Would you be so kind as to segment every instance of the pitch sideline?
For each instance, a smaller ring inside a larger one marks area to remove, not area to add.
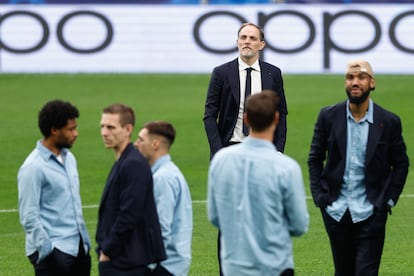
[[[14,213],[18,212],[18,209],[0,209],[0,214],[3,213]],[[97,208],[100,206],[98,205],[85,205],[84,204],[83,209],[88,209]],[[399,197],[402,198],[414,198],[414,194],[403,194]],[[193,200],[193,204],[204,204],[208,201],[204,200]],[[311,197],[309,196],[306,197],[307,200],[311,200]]]

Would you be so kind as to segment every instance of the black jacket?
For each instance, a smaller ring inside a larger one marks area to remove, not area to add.
[[[214,68],[209,85],[205,104],[204,125],[207,136],[210,146],[210,157],[212,158],[215,153],[223,147],[228,146],[229,142],[231,138],[238,118],[240,101],[240,84],[238,59],[234,60]],[[262,90],[270,89],[278,93],[280,100],[279,110],[280,116],[280,120],[275,133],[273,142],[278,150],[283,152],[285,146],[287,129],[286,125],[287,107],[283,85],[283,81],[280,69],[270,64],[259,60],[261,71]]]
[[[403,140],[401,123],[399,117],[375,104],[373,110],[374,123],[370,124],[365,159],[365,183],[368,200],[379,209],[384,206],[390,198],[396,203],[403,189],[408,172],[409,160],[406,151],[406,146]],[[338,104],[323,108],[320,112],[315,127],[308,160],[311,192],[316,206],[325,207],[333,202],[338,198],[343,180],[346,158],[347,134],[346,101]]]
[[[158,262],[166,258],[156,207],[153,194],[153,184],[152,173],[149,164],[134,146],[130,143],[124,151],[118,161],[114,164],[110,173],[103,193],[99,210],[99,215],[96,235],[97,249],[98,255],[101,250],[110,257],[113,265],[120,268],[132,268]]]

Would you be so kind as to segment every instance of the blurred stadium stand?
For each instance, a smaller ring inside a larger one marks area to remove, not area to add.
[[[236,5],[243,4],[276,4],[280,3],[291,4],[353,4],[351,3],[360,4],[379,4],[383,3],[392,4],[400,3],[413,4],[414,0],[0,0],[0,4],[165,4],[193,4],[191,5],[206,4],[217,5],[232,4]]]

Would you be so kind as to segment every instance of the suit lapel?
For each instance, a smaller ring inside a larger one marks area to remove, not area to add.
[[[345,157],[346,156],[347,138],[347,126],[346,107],[346,101],[338,106],[339,110],[336,113],[335,117],[333,120],[334,127],[332,126],[334,130],[335,134],[335,136],[341,156]]]
[[[384,124],[379,115],[378,116],[378,110],[374,103],[373,108],[373,113],[374,111],[373,118],[373,124],[370,124],[369,128],[367,145],[366,154],[366,159],[365,157],[366,164],[368,164],[372,157],[374,153],[380,138],[384,129]]]
[[[265,70],[267,69],[265,65],[264,67],[263,61],[262,63],[260,59],[259,61],[261,76],[261,80],[262,90],[269,89],[274,89],[272,88],[273,82],[273,77],[271,71]]]
[[[234,61],[230,63],[231,68],[228,71],[228,76],[229,86],[232,92],[233,96],[235,100],[238,105],[240,104],[240,85],[239,68],[238,61],[236,58]],[[231,88],[235,87],[234,88],[234,89]]]
[[[119,159],[117,163],[116,161],[113,165],[109,175],[107,179],[105,187],[102,195],[101,202],[101,203],[105,201],[106,197],[107,196],[112,182],[113,182],[114,178],[117,174],[118,167],[119,163],[118,165]]]
[[[112,167],[111,171],[107,179],[104,191],[102,195],[101,202],[105,202],[104,201],[106,198],[110,189],[110,186],[114,184],[115,179],[118,174],[118,170],[124,160],[128,154],[131,148],[132,144],[127,144],[129,145],[125,148],[120,157],[114,164]]]

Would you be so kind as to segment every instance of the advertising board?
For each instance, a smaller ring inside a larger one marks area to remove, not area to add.
[[[377,73],[414,74],[414,5],[366,5],[362,4],[344,5],[250,5],[192,6],[135,5],[0,5],[0,72],[71,73],[83,72],[132,73],[210,73],[213,67],[237,56],[236,40],[238,27],[244,22],[254,22],[264,29],[267,46],[262,52],[262,58],[281,67],[285,73],[342,73],[348,59],[361,58],[370,60]]]

